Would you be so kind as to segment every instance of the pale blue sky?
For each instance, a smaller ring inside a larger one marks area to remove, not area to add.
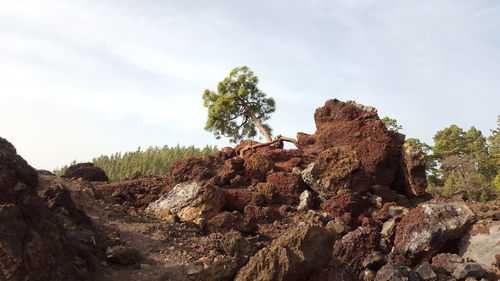
[[[495,126],[500,107],[500,0],[402,0],[233,1],[151,1],[109,0],[105,1],[63,0],[25,1],[0,0],[0,135],[13,143],[21,155],[37,168],[52,169],[74,160],[86,161],[102,154],[134,150],[139,146],[183,144],[201,146],[206,144],[227,145],[227,140],[218,140],[203,130],[207,111],[201,106],[201,94],[205,88],[212,88],[236,66],[247,65],[260,77],[260,88],[277,101],[277,109],[270,121],[275,133],[294,137],[298,131],[314,133],[313,111],[328,99],[352,100],[379,108],[379,116],[394,116],[404,127],[403,133],[430,142],[436,131],[454,123],[466,129],[474,124],[487,135]]]

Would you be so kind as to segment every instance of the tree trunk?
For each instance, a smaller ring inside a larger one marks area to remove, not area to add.
[[[256,125],[262,134],[265,138],[267,142],[271,142],[273,141],[271,136],[269,133],[256,116],[249,108],[244,101],[243,103],[242,101],[242,105],[245,111]]]

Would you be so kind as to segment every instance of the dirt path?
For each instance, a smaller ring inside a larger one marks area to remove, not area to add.
[[[196,225],[183,223],[171,223],[151,218],[132,208],[128,209],[121,205],[95,199],[92,190],[92,183],[74,181],[51,176],[43,176],[40,186],[61,184],[69,190],[77,207],[83,210],[92,220],[97,232],[103,236],[108,238],[105,244],[124,245],[138,250],[141,256],[140,262],[134,265],[126,266],[109,263],[103,259],[96,277],[98,281],[113,280],[130,281],[173,280],[190,280],[183,269],[185,265],[202,257],[211,251],[218,251],[211,245],[209,237],[205,236]]]

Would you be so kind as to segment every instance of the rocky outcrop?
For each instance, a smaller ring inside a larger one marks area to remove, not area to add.
[[[220,213],[225,202],[224,193],[214,186],[197,182],[177,184],[172,190],[149,205],[145,210],[148,213],[150,213],[161,219],[169,220],[173,220],[174,217],[178,217],[182,221],[191,221],[200,224]]]
[[[73,241],[66,236],[62,225],[48,208],[43,199],[39,197],[35,191],[38,185],[38,176],[36,170],[29,166],[26,161],[17,154],[15,148],[6,140],[0,137],[0,280],[31,280],[35,281],[54,280],[91,280],[92,267],[88,263],[88,258],[92,255],[82,249],[78,249],[72,245]],[[53,206],[58,204],[56,199]]]
[[[61,177],[68,178],[81,179],[89,181],[109,181],[109,179],[103,170],[92,163],[79,163],[70,166]]]
[[[331,257],[331,246],[334,235],[323,228],[316,226],[306,227],[293,230],[273,241],[270,246],[261,250],[249,260],[248,264],[243,267],[236,276],[235,281],[295,281],[306,280],[314,271],[322,269],[329,261]]]
[[[356,158],[360,161],[359,166],[359,177],[364,179],[363,184],[368,187],[376,184],[383,185],[392,186],[394,182],[399,169],[400,149],[401,142],[392,133],[388,131],[383,123],[379,120],[376,109],[360,105],[353,102],[343,102],[335,99],[326,101],[324,106],[317,109],[314,115],[316,126],[316,131],[314,135],[298,134],[298,141],[301,148],[304,152],[317,155],[326,149],[342,146],[350,146],[356,154]]]
[[[444,200],[434,200],[420,204],[417,208],[409,211],[401,220],[397,227],[395,236],[394,245],[396,252],[403,255],[408,258],[414,263],[431,258],[433,255],[453,241],[460,238],[471,224],[474,218],[474,214],[464,201]]]

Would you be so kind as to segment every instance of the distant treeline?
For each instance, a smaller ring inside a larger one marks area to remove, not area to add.
[[[102,155],[92,160],[93,163],[104,170],[109,178],[113,181],[121,180],[132,176],[137,173],[145,175],[160,175],[167,174],[171,165],[176,161],[183,158],[192,157],[205,156],[210,155],[218,151],[217,147],[208,145],[203,148],[197,148],[193,146],[180,146],[170,147],[166,145],[162,147],[150,147],[142,151],[140,147],[135,151],[122,153],[118,152],[110,156]],[[69,165],[66,165],[61,168],[54,170],[55,175],[62,175]],[[70,165],[76,163],[74,160]]]

